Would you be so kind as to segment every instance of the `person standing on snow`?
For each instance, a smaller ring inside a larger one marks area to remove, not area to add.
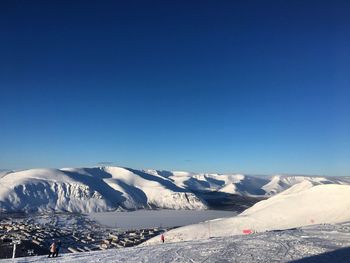
[[[57,243],[56,248],[56,250],[53,256],[54,257],[58,257],[58,254],[61,247],[61,243],[60,239]]]
[[[48,258],[50,258],[51,254],[53,258],[56,252],[56,244],[54,240],[53,241],[53,242],[50,246],[50,248]]]
[[[165,241],[165,238],[163,234],[162,233],[161,238],[162,243],[166,242]]]

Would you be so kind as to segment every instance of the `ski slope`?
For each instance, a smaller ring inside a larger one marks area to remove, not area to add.
[[[258,232],[286,229],[316,224],[332,224],[350,221],[350,185],[337,185],[333,184],[313,186],[310,182],[305,181],[290,188],[285,191],[266,200],[259,202],[236,217],[217,219],[204,222],[175,229],[170,231],[166,234],[168,242],[175,242],[205,239],[212,237],[219,237],[237,235],[245,233]],[[148,244],[158,243],[157,238],[153,238],[146,242]]]
[[[242,236],[224,237],[195,241],[160,244],[160,239],[156,245],[150,246],[116,249],[94,252],[90,252],[71,254],[64,254],[60,257],[53,259],[45,256],[35,257],[20,258],[13,260],[3,260],[3,262],[58,262],[129,262],[179,262],[183,263],[206,262],[232,262],[259,263],[282,262],[314,263],[324,263],[333,262],[342,263],[349,262],[350,254],[350,223],[345,224],[331,225],[317,225],[310,227],[306,227],[299,229],[276,232],[268,232]]]

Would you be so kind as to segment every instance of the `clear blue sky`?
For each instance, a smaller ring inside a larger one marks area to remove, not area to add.
[[[106,1],[4,1],[0,5],[0,168],[17,169],[36,167],[67,167],[94,166],[101,162],[111,162],[115,165],[146,168],[218,172],[240,172],[256,174],[287,173],[341,175],[350,175],[350,1]]]

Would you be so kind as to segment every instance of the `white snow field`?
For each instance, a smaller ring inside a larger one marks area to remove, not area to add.
[[[203,210],[208,208],[207,203],[195,191],[208,191],[219,193],[235,194],[243,196],[268,197],[287,189],[296,184],[303,182],[308,182],[313,185],[328,184],[350,184],[350,177],[319,177],[297,176],[285,176],[279,175],[268,177],[249,176],[240,174],[199,174],[184,172],[175,172],[151,170],[137,170],[129,168],[113,167],[98,167],[94,168],[34,169],[19,171],[9,171],[0,175],[0,211],[6,212],[23,211],[46,211],[95,212],[120,210],[149,209],[157,208],[168,209],[178,209]]]
[[[310,182],[305,181],[292,187],[287,190],[268,199],[257,203],[253,206],[237,216],[230,218],[224,218],[212,220],[193,225],[184,226],[167,232],[167,242],[174,242],[205,239],[209,237],[217,237],[237,235],[247,233],[268,231],[269,230],[279,230],[292,228],[316,224],[332,224],[350,221],[350,185],[336,185],[334,184],[313,186]],[[150,244],[159,242],[156,237],[145,242]]]
[[[243,235],[228,237],[213,238],[204,240],[174,243],[168,243],[160,244],[160,239],[156,245],[148,246],[105,250],[105,251],[70,254],[62,254],[60,257],[52,259],[45,256],[35,257],[20,258],[12,260],[3,260],[3,262],[99,262],[177,262],[185,263],[204,262],[228,262],[251,263],[284,262],[307,263],[327,263],[331,262],[344,263],[349,262],[350,254],[350,223],[345,224],[331,225],[316,225],[293,230],[288,230],[277,232],[268,232],[249,235]]]

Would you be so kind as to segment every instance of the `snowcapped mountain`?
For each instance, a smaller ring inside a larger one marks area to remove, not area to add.
[[[281,230],[316,224],[332,224],[346,222],[350,221],[350,185],[338,185],[334,184],[316,185],[309,181],[304,181],[293,186],[285,191],[265,200],[259,202],[236,217],[218,219],[212,220],[197,224],[186,226],[167,232],[166,236],[167,242],[190,241],[188,240],[206,239],[209,237],[218,237],[247,234],[255,232],[263,232],[273,230]],[[145,243],[151,244],[159,242],[159,238],[154,238]]]
[[[98,167],[94,168],[32,169],[22,171],[2,173],[0,177],[0,211],[37,211],[50,210],[79,212],[106,211],[118,209],[122,210],[162,208],[173,209],[207,209],[213,195],[206,196],[202,193],[213,193],[220,198],[227,198],[227,196],[256,197],[268,197],[284,190],[299,182],[308,182],[312,185],[327,184],[350,184],[350,178],[335,178],[292,176],[256,177],[239,174],[199,174],[184,172],[177,172],[150,170],[139,170],[117,167]]]
[[[325,177],[311,176],[313,177],[305,176],[290,176],[276,175],[272,177],[271,176],[270,182],[262,187],[263,190],[269,195],[273,195],[283,191],[294,185],[304,182],[308,182],[313,185],[328,184],[350,184],[350,178],[348,177]]]
[[[177,186],[170,181],[141,171],[116,167],[100,167],[102,168],[64,169],[34,169],[11,173],[6,175],[0,179],[0,210],[6,211],[57,210],[62,211],[81,212],[104,211],[120,209],[160,208],[177,209],[206,209],[205,204],[191,192]]]
[[[1,178],[7,174],[8,173],[12,172],[12,171],[4,169],[0,169],[0,178]]]
[[[335,177],[313,176],[287,175],[261,176],[254,176],[239,174],[227,174],[205,173],[198,174],[186,172],[176,172],[149,170],[144,171],[146,172],[155,175],[167,178],[179,186],[194,191],[216,191],[229,194],[233,194],[247,196],[264,196],[266,197],[274,195],[285,190],[294,185],[304,181],[307,181],[314,185],[325,184],[350,184],[350,177]]]

